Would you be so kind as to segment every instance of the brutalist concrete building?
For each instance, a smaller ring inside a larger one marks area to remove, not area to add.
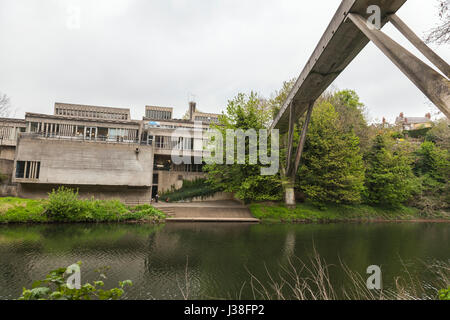
[[[190,102],[187,120],[172,119],[173,109],[167,107],[145,106],[145,115],[142,120],[131,120],[129,109],[59,103],[55,103],[53,115],[34,113],[25,113],[25,119],[0,118],[0,195],[5,196],[9,195],[31,198],[45,198],[50,191],[61,185],[77,189],[81,197],[94,197],[100,199],[116,198],[128,203],[142,203],[147,202],[158,193],[174,188],[181,188],[183,180],[190,180],[204,176],[200,159],[205,141],[201,133],[208,130],[211,122],[218,122],[218,115],[198,112],[195,103]],[[190,160],[180,164],[173,163],[172,158],[173,149],[183,155],[184,159]]]

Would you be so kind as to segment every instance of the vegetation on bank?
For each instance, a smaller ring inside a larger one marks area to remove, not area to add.
[[[198,197],[202,198],[206,198],[214,195],[215,193],[220,191],[219,187],[215,186],[203,178],[198,178],[193,180],[183,180],[183,183],[181,189],[175,189],[175,186],[172,186],[172,188],[166,192],[160,194],[159,200],[162,201],[175,202],[180,201],[188,201]]]
[[[117,200],[109,200],[79,199],[77,190],[61,187],[57,190],[53,190],[49,195],[48,199],[35,200],[10,197],[0,198],[0,223],[29,223],[52,222],[118,222],[131,221],[154,222],[162,222],[165,218],[165,214],[150,205],[127,206]]]
[[[326,206],[318,207],[311,203],[303,203],[297,204],[295,208],[288,208],[284,203],[253,203],[248,206],[252,214],[263,222],[322,222],[367,221],[391,221],[398,220],[403,221],[425,219],[450,219],[450,214],[441,214],[437,213],[425,215],[417,208],[404,206],[392,208],[371,206],[366,204],[352,205],[342,205],[330,204]]]
[[[296,172],[295,189],[299,201],[313,204],[319,208],[357,208],[348,212],[375,212],[385,211],[401,212],[406,207],[416,208],[420,217],[448,216],[450,212],[450,130],[448,120],[442,119],[434,122],[432,127],[413,131],[403,131],[402,125],[376,124],[370,125],[367,119],[365,107],[356,92],[351,90],[342,90],[333,92],[325,92],[315,103],[298,172]],[[286,146],[288,138],[286,133],[280,135],[280,169],[277,175],[261,176],[261,167],[268,166],[259,162],[254,164],[249,161],[248,153],[250,140],[246,139],[246,148],[245,165],[238,164],[235,150],[235,162],[231,164],[211,164],[205,166],[207,181],[224,191],[233,193],[238,198],[248,203],[267,201],[283,202],[284,196],[284,187],[290,184],[284,173],[287,151]],[[225,147],[227,145],[225,131],[229,129],[256,130],[268,128],[271,120],[281,107],[293,85],[294,81],[289,81],[270,99],[265,99],[253,92],[249,94],[239,94],[229,102],[226,111],[219,119],[219,124],[211,124],[222,133]],[[305,121],[305,114],[294,123],[293,139],[295,152]],[[318,210],[319,215],[324,213]]]

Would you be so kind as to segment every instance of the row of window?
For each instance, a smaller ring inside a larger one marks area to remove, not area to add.
[[[94,111],[80,110],[76,110],[61,108],[56,108],[55,113],[57,114],[55,115],[74,116],[81,117],[96,118],[107,119],[124,120],[128,120],[128,114],[124,113],[114,113],[108,112]]]
[[[172,117],[172,113],[171,111],[153,110],[146,110],[146,116],[147,118],[156,119],[165,119],[165,120],[173,118]]]
[[[213,122],[217,123],[218,122],[218,118],[216,117],[197,116],[195,116],[195,120],[197,121],[208,122]]]
[[[137,129],[110,128],[98,127],[91,127],[79,125],[62,124],[48,123],[32,122],[30,126],[31,132],[43,134],[47,136],[70,137],[75,137],[87,140],[116,141],[137,141],[138,131]]]

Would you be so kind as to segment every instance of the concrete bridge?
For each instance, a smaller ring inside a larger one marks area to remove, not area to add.
[[[450,119],[450,66],[427,46],[396,14],[407,0],[343,0],[314,51],[297,80],[292,90],[271,125],[271,129],[278,128],[282,134],[287,132],[287,164],[283,171],[288,181],[285,200],[287,205],[295,205],[294,190],[295,176],[298,170],[313,107],[316,100],[371,40],[438,108]],[[442,74],[430,67],[380,30],[389,21],[432,63],[440,70]],[[297,149],[294,157],[293,142],[293,133],[295,120],[299,119],[306,111],[306,119]],[[380,25],[376,27],[368,20],[375,13],[368,8],[375,5],[380,9]]]

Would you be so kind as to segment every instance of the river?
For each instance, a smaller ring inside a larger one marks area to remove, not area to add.
[[[333,285],[338,288],[348,280],[340,267],[341,261],[367,279],[366,270],[369,265],[377,265],[381,267],[383,288],[393,287],[394,277],[404,274],[404,267],[411,269],[425,282],[431,276],[425,266],[437,261],[449,261],[450,223],[400,223],[285,224],[179,223],[168,223],[164,225],[129,224],[76,224],[8,225],[0,226],[0,299],[13,299],[20,296],[22,287],[30,288],[33,281],[44,277],[49,270],[66,266],[82,260],[81,277],[82,283],[98,279],[97,267],[108,266],[105,288],[115,287],[120,280],[132,280],[134,285],[126,290],[125,299],[182,299],[184,294],[197,299],[231,298],[253,299],[254,293],[250,285],[251,273],[268,287],[269,273],[276,279],[282,267],[289,266],[289,260],[297,267],[299,258],[307,262],[315,249],[328,265]]]

